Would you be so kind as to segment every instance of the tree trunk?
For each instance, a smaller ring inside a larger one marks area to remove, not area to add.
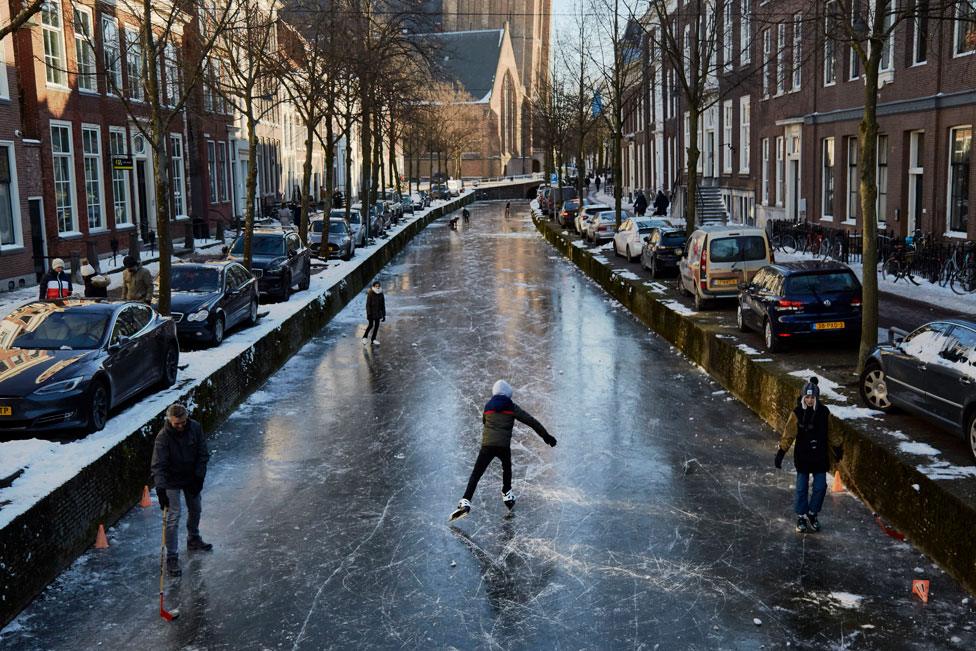
[[[303,164],[302,200],[299,227],[299,234],[302,242],[307,242],[308,228],[309,224],[310,194],[309,190],[311,182],[312,172],[312,166],[315,131],[314,124],[310,121],[306,121],[306,143],[305,158]]]
[[[360,205],[361,218],[368,238],[373,236],[370,229],[369,217],[370,201],[369,202],[372,166],[371,156],[372,152],[372,136],[369,93],[364,83],[360,101],[361,125],[360,139],[361,143],[361,154]]]
[[[171,264],[172,242],[169,229],[170,215],[169,207],[170,193],[168,162],[169,158],[166,153],[166,137],[163,133],[162,125],[157,122],[154,126],[154,144],[152,153],[153,159],[156,200],[156,219],[157,241],[159,256],[159,271],[158,275],[159,283],[159,289],[157,299],[157,310],[164,315],[169,315],[171,302]]]
[[[336,189],[335,166],[335,128],[332,111],[328,111],[324,117],[325,123],[325,151],[326,195],[326,201],[330,210],[334,207],[332,203],[332,198]]]
[[[697,164],[700,154],[697,144],[697,130],[700,116],[696,109],[689,110],[689,142],[685,143],[687,151],[686,182],[687,187],[685,204],[686,222],[686,232],[689,238],[695,230],[697,225],[697,207],[698,181]]]
[[[346,130],[344,136],[344,141],[345,145],[344,149],[345,163],[344,169],[345,177],[345,217],[347,222],[350,220],[352,199],[352,186],[351,167],[352,163],[351,142],[351,119],[347,119],[345,126]]]
[[[858,143],[860,150],[860,164],[859,175],[863,241],[862,246],[862,320],[857,372],[861,372],[868,357],[877,343],[878,314],[877,239],[877,226],[876,201],[877,197],[876,170],[878,125],[877,120],[877,91],[881,47],[876,47],[862,64],[865,83],[864,109],[858,131]]]
[[[396,140],[393,119],[391,116],[389,131],[389,147],[388,151],[389,163],[389,167],[391,179],[391,186],[399,193],[401,189],[399,174],[396,159]]]
[[[247,124],[248,130],[248,146],[249,154],[245,195],[246,200],[245,211],[243,258],[243,264],[250,272],[252,263],[252,244],[254,225],[254,209],[256,196],[257,176],[257,149],[258,141],[256,133],[257,121],[254,117],[253,101],[248,97],[245,102]]]

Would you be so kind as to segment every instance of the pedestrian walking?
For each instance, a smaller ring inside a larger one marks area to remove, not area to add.
[[[638,189],[632,205],[637,216],[644,216],[648,205],[647,199],[642,190]]]
[[[774,462],[776,468],[782,468],[782,461],[789,448],[794,445],[794,464],[796,472],[794,511],[797,516],[796,531],[803,534],[812,529],[815,533],[821,529],[818,518],[826,493],[826,474],[830,466],[829,449],[833,450],[835,460],[839,463],[843,455],[843,441],[842,434],[829,430],[829,409],[818,400],[820,392],[817,377],[812,377],[803,389],[802,394],[790,415],[784,428]],[[812,495],[810,482],[812,476]]]
[[[470,213],[469,211],[466,207],[462,209],[462,214],[463,220],[465,224],[469,223],[470,217]]]
[[[505,209],[504,216],[507,220],[511,215],[511,203],[510,201],[506,203]]]
[[[39,300],[55,300],[68,297],[72,294],[73,290],[70,275],[64,269],[65,265],[63,259],[59,258],[52,259],[51,267],[42,278],[39,287]]]
[[[153,294],[153,278],[149,270],[142,266],[141,261],[130,255],[126,255],[123,260],[123,292],[122,296],[123,300],[141,301],[151,305]]]
[[[371,344],[378,345],[377,336],[380,321],[385,321],[386,316],[385,305],[385,296],[383,295],[381,285],[379,281],[375,281],[371,287],[367,294],[366,307],[366,313],[368,324],[362,338],[363,345]]]
[[[584,179],[584,189],[587,195],[588,193],[589,195],[589,191],[591,180],[589,174]]]
[[[659,189],[656,196],[653,204],[655,209],[654,214],[656,216],[665,216],[670,202],[661,189]]]
[[[596,192],[599,193],[600,191],[601,183],[601,179],[600,175],[596,175],[594,183]]]
[[[110,279],[103,275],[97,274],[93,266],[86,263],[81,267],[81,275],[84,282],[84,296],[87,298],[108,298],[107,290],[110,283]]]
[[[483,414],[483,425],[482,444],[465,491],[450,519],[452,521],[467,516],[471,509],[471,500],[482,476],[489,465],[496,457],[502,462],[502,501],[510,511],[514,506],[516,497],[512,491],[511,439],[515,420],[530,427],[552,448],[558,443],[537,420],[512,401],[513,389],[505,380],[499,380],[493,385],[491,398],[485,406]]]
[[[181,496],[185,502],[187,513],[187,551],[212,551],[213,545],[204,541],[199,531],[202,508],[201,496],[206,476],[209,454],[202,428],[199,422],[191,419],[185,406],[176,403],[167,408],[163,427],[156,436],[151,464],[152,477],[160,506],[164,513],[167,570],[171,576],[180,576],[181,570],[179,559],[179,522],[182,508]]]

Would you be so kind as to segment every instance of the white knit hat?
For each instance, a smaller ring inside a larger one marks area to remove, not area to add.
[[[82,277],[94,276],[95,272],[94,267],[89,264],[86,264],[81,267],[81,273]]]
[[[502,395],[511,398],[513,394],[513,390],[511,386],[504,380],[498,380],[493,386],[492,391],[492,395]]]
[[[63,259],[59,258],[54,258],[51,264],[51,268],[54,269],[60,267],[63,269],[65,266]]]

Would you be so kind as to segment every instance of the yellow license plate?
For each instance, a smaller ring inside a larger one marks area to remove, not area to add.
[[[732,286],[737,285],[738,281],[735,277],[730,279],[713,279],[713,285],[718,286]]]
[[[816,323],[814,326],[814,330],[826,330],[843,329],[845,326],[844,322],[824,322],[820,323]]]
[[[0,416],[11,416],[12,414],[12,407],[8,406],[0,406]]]

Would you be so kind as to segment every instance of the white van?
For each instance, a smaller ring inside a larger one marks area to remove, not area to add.
[[[450,192],[452,196],[459,196],[460,193],[463,187],[462,181],[458,179],[449,179],[447,182],[447,187]]]
[[[735,298],[738,294],[739,283],[748,283],[759,269],[775,260],[764,230],[747,226],[714,225],[699,227],[689,239],[686,248],[686,256],[679,261],[679,288],[694,297],[696,310],[702,310],[708,300],[720,298]]]

